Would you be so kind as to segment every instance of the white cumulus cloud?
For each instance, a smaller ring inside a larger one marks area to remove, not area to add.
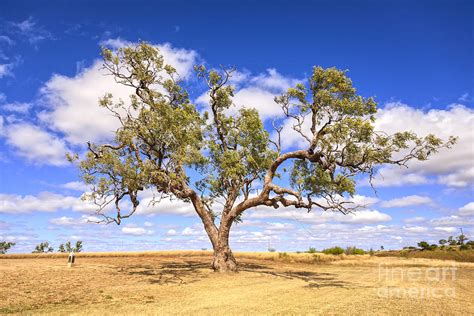
[[[380,205],[383,207],[388,208],[401,207],[412,206],[425,205],[429,205],[433,203],[433,202],[430,197],[417,195],[411,195],[403,197],[399,198],[393,199],[387,201],[383,201]]]
[[[66,143],[61,139],[34,125],[27,123],[17,123],[19,124],[8,125],[4,127],[4,132],[7,144],[14,148],[15,153],[25,158],[29,161],[38,164],[48,164],[58,166],[67,165],[66,154],[68,150]]]

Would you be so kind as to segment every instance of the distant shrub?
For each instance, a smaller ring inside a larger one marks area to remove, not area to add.
[[[354,246],[352,247],[347,247],[344,251],[345,254],[348,255],[360,255],[367,254],[365,253],[367,252],[362,249],[358,248]]]
[[[76,241],[76,246],[75,244],[74,252],[78,252],[78,253],[82,251],[82,241],[78,240],[80,241]]]
[[[5,254],[9,249],[15,245],[15,243],[13,242],[9,242],[3,241],[1,242],[0,243],[0,254]]]
[[[322,250],[323,253],[328,254],[336,255],[340,255],[344,253],[344,249],[340,247],[336,246],[335,247],[329,248]]]
[[[67,252],[74,252],[78,253],[82,251],[82,241],[76,241],[76,243],[74,247],[70,241],[69,241],[64,244],[60,244],[60,245],[58,248],[58,252],[64,253]]]
[[[60,244],[60,246],[58,248],[58,252],[63,253],[67,252],[66,251],[64,244]]]
[[[54,251],[53,247],[49,245],[49,242],[43,242],[39,244],[35,247],[35,250],[31,253],[45,253],[52,252]]]
[[[428,243],[424,241],[422,241],[418,243],[418,247],[422,250],[435,250],[438,246],[435,244],[431,244],[431,245]]]
[[[457,245],[457,241],[452,237],[454,236],[449,236],[447,241],[449,245],[453,246],[456,245]]]
[[[310,247],[307,252],[310,253],[316,253],[317,252],[316,248],[312,247]]]
[[[276,249],[274,248],[270,248],[269,246],[268,251],[271,252],[276,252]]]
[[[291,258],[289,254],[285,252],[281,252],[278,254],[278,258],[283,261],[291,261]]]
[[[423,241],[417,243],[418,247],[422,250],[429,250],[430,246],[427,242]]]

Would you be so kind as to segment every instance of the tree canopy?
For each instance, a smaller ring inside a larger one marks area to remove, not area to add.
[[[221,271],[236,270],[236,264],[228,243],[230,228],[246,210],[259,206],[302,208],[308,210],[338,211],[346,214],[360,207],[349,200],[356,192],[355,178],[362,174],[373,176],[379,166],[387,164],[405,166],[411,160],[426,160],[442,147],[450,147],[455,141],[454,137],[444,141],[434,135],[418,136],[409,131],[389,135],[374,128],[377,107],[374,99],[359,96],[345,71],[333,68],[314,67],[308,80],[291,88],[284,94],[274,98],[282,110],[280,119],[274,120],[271,128],[263,123],[253,105],[231,112],[235,88],[229,83],[234,69],[207,69],[203,65],[195,67],[197,77],[206,84],[209,103],[205,109],[198,108],[191,100],[185,85],[173,67],[165,63],[157,48],[143,42],[138,45],[120,48],[115,51],[103,48],[104,68],[114,77],[117,83],[135,89],[129,100],[115,100],[113,95],[106,93],[98,102],[116,117],[120,125],[112,142],[105,144],[88,143],[88,154],[78,163],[83,179],[93,190],[84,197],[95,202],[105,222],[119,223],[136,212],[140,202],[140,192],[153,189],[157,194],[156,203],[163,197],[173,197],[191,203],[203,223],[214,249],[214,269]],[[307,146],[285,150],[281,144],[284,123],[290,123],[293,129]],[[285,186],[277,179],[287,177]],[[105,210],[113,205],[114,214]]]

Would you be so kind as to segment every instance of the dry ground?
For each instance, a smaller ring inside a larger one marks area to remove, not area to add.
[[[209,269],[210,254],[203,252],[166,252],[160,253],[135,254],[83,255],[78,258],[76,267],[67,268],[64,257],[4,256],[0,261],[0,313],[72,315],[147,315],[183,313],[192,314],[369,314],[465,315],[474,313],[474,264],[425,259],[383,258],[365,256],[349,257],[315,256],[307,254],[284,256],[276,254],[258,254],[244,253],[237,255],[241,267],[239,274],[225,275],[214,273]]]

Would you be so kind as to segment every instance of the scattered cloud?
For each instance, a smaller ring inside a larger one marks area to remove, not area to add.
[[[402,220],[406,223],[417,223],[426,221],[428,220],[424,217],[418,216],[417,217],[407,218]]]
[[[55,130],[63,134],[66,140],[72,144],[83,145],[88,141],[95,142],[110,140],[113,136],[113,132],[119,127],[119,121],[106,110],[98,105],[98,99],[107,93],[112,93],[116,101],[120,99],[126,102],[135,90],[116,83],[111,76],[106,76],[102,66],[102,61],[96,60],[90,67],[82,69],[80,73],[72,77],[54,74],[41,90],[43,100],[48,105],[48,109],[39,114],[40,120]],[[197,53],[191,50],[175,48],[168,44],[157,45],[163,55],[166,62],[172,64],[182,76],[186,78],[191,74],[193,65],[198,57]],[[111,39],[103,43],[114,48],[121,47],[131,43],[118,39]]]
[[[65,216],[50,219],[50,223],[60,226],[75,226],[89,224],[97,224],[99,223],[101,219],[95,216],[86,215],[82,215],[80,218],[76,218]]]
[[[26,196],[11,194],[0,194],[0,213],[5,213],[16,214],[36,212],[55,212],[61,210],[71,210],[81,212],[93,212],[96,208],[93,204],[82,201],[79,197],[67,196],[49,192],[42,192],[37,195],[24,195]]]
[[[134,225],[128,225],[125,227],[123,227],[121,231],[125,234],[129,235],[140,236],[148,235],[152,235],[154,232],[153,230],[149,230],[142,227],[132,226]]]
[[[60,186],[66,189],[77,191],[84,192],[88,191],[90,188],[85,183],[77,181],[71,181],[73,182],[68,182]]]
[[[411,196],[407,196],[390,200],[381,202],[380,205],[381,207],[388,208],[405,207],[410,206],[429,205],[433,204],[433,202],[430,197],[425,196],[413,195],[409,195]]]
[[[167,235],[169,236],[173,236],[177,235],[177,234],[176,230],[172,229],[170,229],[167,231]]]
[[[137,214],[144,215],[148,215],[167,214],[172,215],[195,216],[196,214],[193,205],[174,198],[165,197],[160,199],[160,195],[156,193],[154,194],[152,190],[147,190],[139,193],[141,200],[140,204],[137,209]]]
[[[55,225],[64,226],[76,225],[77,223],[75,219],[71,217],[64,216],[59,218],[54,218],[50,220],[50,224],[51,223]]]
[[[27,123],[19,123],[4,127],[5,129],[6,142],[13,148],[16,154],[27,159],[27,160],[36,164],[48,164],[58,166],[63,166],[67,164],[66,157],[68,150],[66,143],[61,139],[34,125]]]
[[[455,227],[434,227],[435,230],[440,231],[447,233],[455,233],[460,230],[459,229]]]
[[[176,70],[179,75],[184,78],[189,78],[193,72],[193,68],[199,58],[199,56],[196,51],[173,47],[170,43],[165,43],[157,44],[149,43],[159,50],[160,54],[163,56],[164,62],[173,66]],[[112,49],[116,49],[124,47],[137,45],[138,43],[125,40],[121,38],[117,38],[113,39],[108,39],[101,42],[100,44],[108,47]]]
[[[13,74],[11,70],[14,66],[12,63],[8,63],[6,64],[0,64],[0,79],[7,76],[12,76]]]
[[[470,187],[474,184],[474,167],[472,163],[474,159],[474,133],[471,132],[474,125],[474,110],[459,104],[454,104],[444,110],[434,109],[427,111],[414,108],[402,103],[389,103],[377,113],[376,128],[390,134],[405,130],[412,131],[421,136],[433,134],[446,140],[451,136],[458,136],[458,143],[451,149],[442,149],[427,161],[413,161],[409,163],[409,168],[391,167],[385,167],[380,170],[379,175],[374,180],[375,186],[380,187],[426,184],[434,182],[451,187],[459,188]]]
[[[434,226],[443,226],[462,227],[473,226],[474,224],[474,219],[472,218],[468,218],[456,215],[451,215],[453,216],[449,216],[437,218],[430,220],[431,225]]]
[[[461,216],[474,216],[474,202],[471,202],[467,204],[460,208],[458,214]]]
[[[228,111],[228,114],[232,115],[237,113],[240,108],[253,108],[257,109],[262,120],[265,120],[283,115],[282,108],[274,100],[275,96],[282,94],[289,88],[297,84],[300,80],[283,76],[282,74],[278,73],[276,69],[268,69],[267,72],[253,76],[248,72],[234,72],[230,80],[231,84],[235,85],[236,89],[233,100],[235,107],[231,107]],[[209,101],[209,96],[207,91],[196,99],[196,103],[207,107]]]
[[[14,44],[15,42],[8,36],[4,35],[0,35],[0,42],[5,43],[10,46]]]
[[[189,236],[202,235],[203,232],[202,229],[198,229],[191,227],[188,227],[184,228],[181,234],[184,236]]]
[[[28,112],[32,105],[31,103],[23,102],[14,102],[12,103],[8,103],[1,106],[2,109],[9,112],[14,112],[24,114]]]
[[[428,228],[423,226],[404,226],[403,229],[409,232],[418,233],[424,233],[428,231]]]
[[[471,95],[467,92],[463,94],[458,98],[459,103],[460,102],[469,102],[473,99],[469,96]]]
[[[365,210],[357,211],[347,215],[338,212],[334,212],[326,211],[328,212],[316,211],[309,212],[292,208],[280,209],[275,210],[265,207],[264,208],[250,211],[245,217],[252,219],[263,219],[276,218],[289,220],[293,220],[299,222],[315,224],[320,223],[334,222],[358,224],[370,224],[390,221],[392,219],[390,215],[374,210]]]
[[[42,26],[38,24],[34,18],[30,16],[28,19],[18,22],[10,22],[10,26],[13,33],[18,35],[26,40],[31,44],[34,45],[41,41],[49,39],[53,39],[53,35]]]

